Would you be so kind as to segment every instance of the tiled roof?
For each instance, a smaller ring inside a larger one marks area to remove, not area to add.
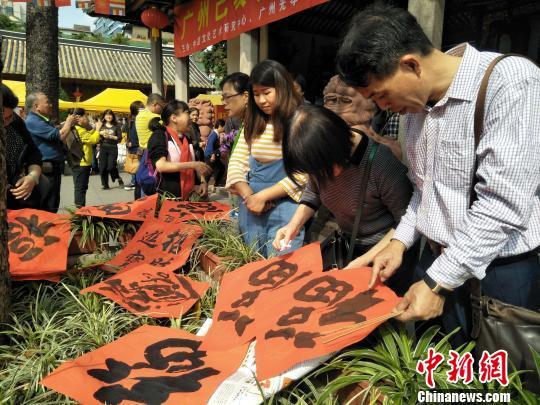
[[[107,44],[59,38],[59,69],[61,78],[98,81],[144,84],[151,84],[151,70],[150,49],[131,46]],[[2,59],[4,63],[4,73],[25,75],[26,71],[26,51],[24,34],[4,31],[0,31],[2,38]],[[213,89],[212,81],[190,58],[190,87],[194,88]],[[173,51],[163,48],[163,73],[164,81],[167,86],[174,85],[174,60]]]

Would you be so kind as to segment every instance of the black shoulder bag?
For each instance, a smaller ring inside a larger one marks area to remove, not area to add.
[[[482,294],[480,279],[470,279],[472,311],[472,327],[471,338],[477,339],[476,348],[478,356],[485,350],[491,353],[501,349],[506,350],[510,361],[518,370],[530,370],[534,372],[522,375],[522,381],[526,382],[526,388],[537,393],[540,393],[540,386],[534,360],[530,348],[540,353],[540,312],[508,304]],[[476,103],[474,119],[475,151],[480,143],[484,117],[485,100],[489,78],[496,64],[505,57],[522,55],[506,54],[496,58],[487,69],[481,84]],[[476,174],[478,167],[478,161],[475,157],[474,170],[475,175],[471,186],[470,201],[470,207],[477,198],[474,188],[478,181]]]
[[[358,233],[361,216],[367,190],[367,184],[369,180],[372,164],[379,145],[376,141],[372,141],[370,148],[366,151],[368,158],[365,170],[363,174],[362,185],[360,191],[355,219],[350,240],[348,240],[341,230],[335,231],[323,240],[320,244],[323,261],[323,267],[325,271],[334,268],[341,269],[351,262],[356,242],[356,237]],[[364,134],[362,136],[368,136]]]

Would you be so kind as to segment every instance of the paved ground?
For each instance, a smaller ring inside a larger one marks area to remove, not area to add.
[[[131,201],[134,199],[134,191],[128,191],[119,186],[117,182],[113,183],[109,182],[110,190],[101,190],[101,183],[99,175],[91,175],[88,189],[86,197],[86,205],[98,205]],[[73,179],[71,175],[63,175],[62,181],[60,207],[74,207],[74,190]],[[225,203],[230,204],[228,196],[221,194],[211,194],[209,199]],[[131,174],[120,173],[126,185],[130,182]]]

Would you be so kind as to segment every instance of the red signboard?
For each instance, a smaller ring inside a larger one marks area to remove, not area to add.
[[[287,17],[293,14],[323,3],[328,0],[195,0],[175,7],[175,18],[174,35],[175,53],[177,57],[184,57],[221,41],[235,37],[243,33]]]

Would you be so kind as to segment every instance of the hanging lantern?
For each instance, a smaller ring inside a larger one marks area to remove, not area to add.
[[[76,89],[72,94],[77,102],[79,102],[81,97],[83,96],[83,93],[80,91],[78,85]]]
[[[159,10],[155,7],[151,7],[143,12],[141,15],[141,19],[145,26],[151,29],[151,36],[154,41],[159,37],[159,31],[169,25],[169,19],[167,15],[163,12]]]

